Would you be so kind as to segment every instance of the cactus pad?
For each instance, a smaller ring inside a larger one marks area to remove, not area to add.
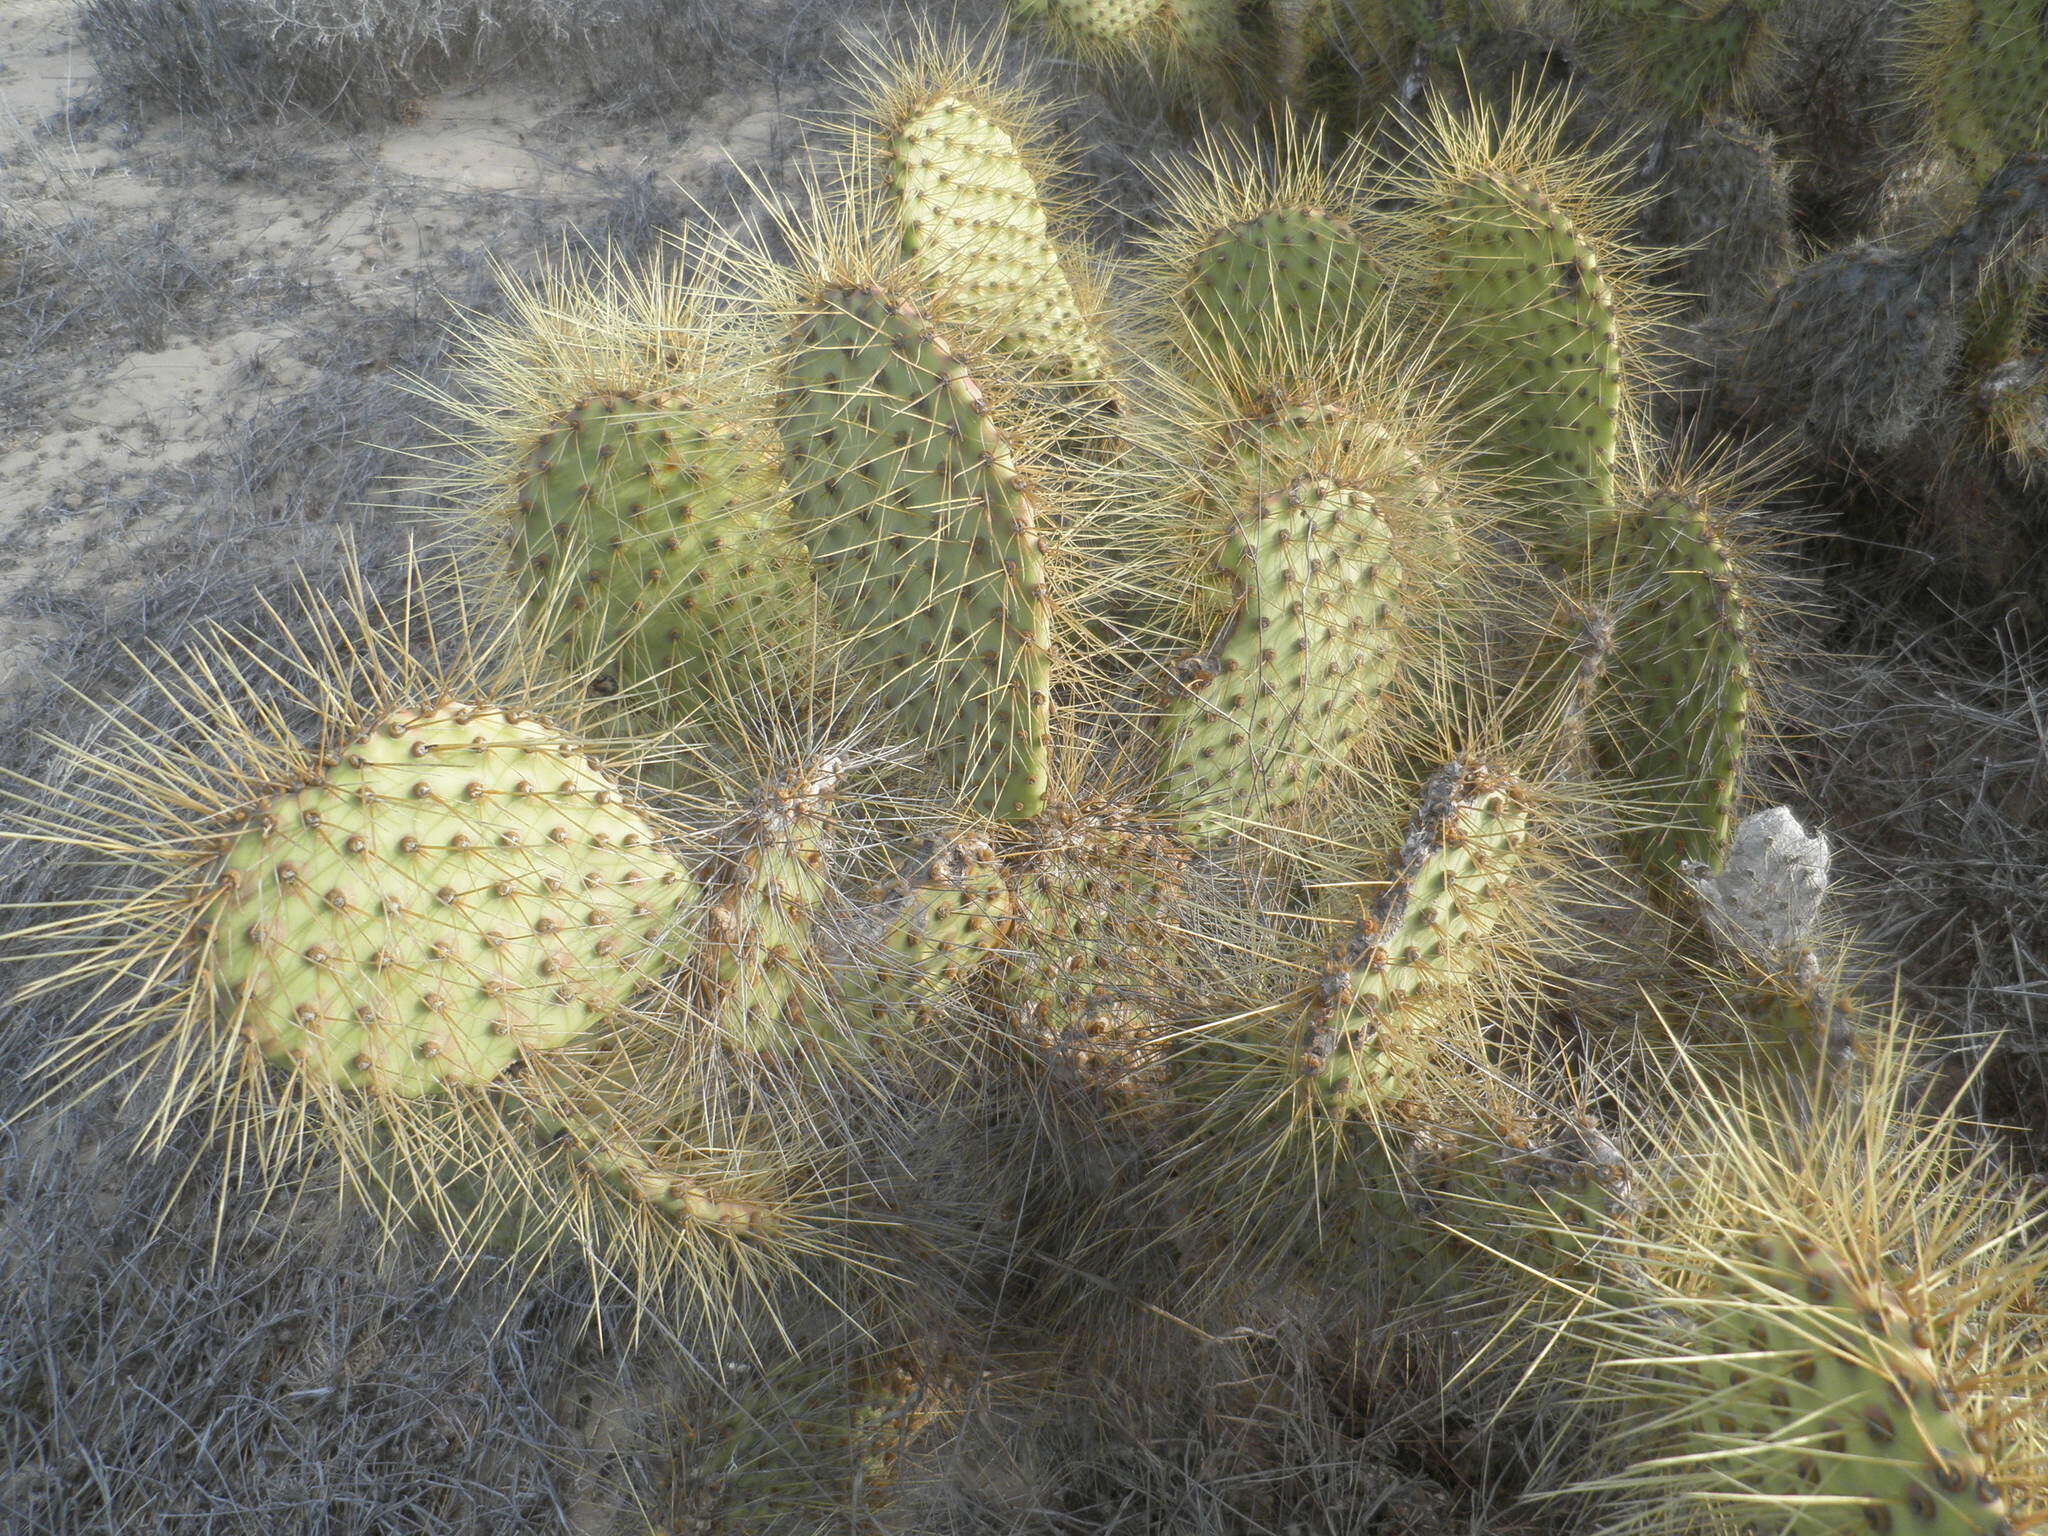
[[[1337,1114],[1384,1107],[1403,1095],[1435,1046],[1444,1020],[1474,977],[1505,911],[1527,833],[1528,810],[1514,777],[1485,765],[1459,762],[1440,770],[1427,786],[1391,883],[1329,960],[1310,1000],[1301,1066],[1324,1105]]]
[[[323,776],[254,805],[224,844],[206,917],[204,963],[226,1013],[265,1057],[313,1080],[397,1095],[423,1095],[444,1082],[486,1083],[526,1053],[565,1045],[629,999],[658,960],[663,931],[691,885],[614,785],[543,722],[492,708],[452,703],[389,715],[340,749]]]
[[[785,360],[787,389],[782,425],[789,456],[789,481],[800,532],[810,544],[826,596],[855,642],[858,663],[870,669],[878,707],[910,730],[986,814],[1003,821],[1029,818],[1044,804],[1050,722],[1051,616],[1034,501],[1017,470],[1015,456],[965,365],[915,307],[870,288],[830,288],[801,322]]]
[[[1575,549],[1589,526],[1597,526],[1612,508],[1622,409],[1622,369],[1615,302],[1595,253],[1560,207],[1531,181],[1482,171],[1445,188],[1432,240],[1446,331],[1446,357],[1471,373],[1470,397],[1491,415],[1486,457],[1556,502],[1562,515],[1556,537]]]
[[[1781,1528],[1794,1533],[1833,1533],[1852,1519],[1871,1530],[1919,1530],[1953,1536],[2010,1531],[2010,1511],[1957,1407],[1957,1391],[1930,1353],[1928,1333],[1905,1295],[1881,1275],[1858,1273],[1823,1247],[1759,1235],[1744,1253],[1730,1258],[1709,1310],[1703,1362],[1697,1368],[1707,1389],[1694,1403],[1690,1432],[1695,1453],[1726,1459],[1729,1494],[1781,1504]]]
[[[810,614],[803,554],[776,524],[779,497],[772,457],[765,446],[734,426],[711,419],[680,394],[596,395],[569,406],[534,443],[516,497],[515,571],[548,648],[574,673],[595,669],[594,690],[675,719],[689,703],[732,690],[731,668],[764,669]]]
[[[1204,653],[1184,659],[1175,669],[1175,696],[1164,712],[1158,793],[1178,810],[1187,836],[1214,839],[1236,826],[1268,824],[1294,807],[1331,769],[1349,759],[1375,715],[1392,670],[1398,636],[1391,617],[1399,598],[1401,568],[1392,555],[1389,531],[1364,491],[1325,479],[1305,479],[1257,500],[1231,534],[1219,563],[1234,588],[1235,606]]]
[[[1037,184],[1011,132],[979,105],[952,94],[925,101],[880,137],[890,201],[901,222],[904,255],[930,285],[947,290],[950,303],[969,318],[991,318],[1004,328],[1000,343],[1068,384],[1101,385],[1109,368],[1051,235]]]
[[[1601,742],[1607,766],[1633,779],[1656,810],[1654,825],[1631,835],[1634,851],[1656,886],[1667,894],[1678,891],[1678,868],[1688,862],[1717,866],[1733,829],[1755,685],[1752,625],[1740,570],[1700,499],[1667,489],[1645,498],[1592,546],[1593,568],[1619,592],[1610,685],[1618,696],[1617,720]]]
[[[1190,254],[1177,298],[1189,348],[1200,369],[1212,376],[1267,383],[1316,373],[1316,366],[1347,355],[1382,283],[1359,233],[1321,209],[1274,208],[1221,233],[1207,248]]]

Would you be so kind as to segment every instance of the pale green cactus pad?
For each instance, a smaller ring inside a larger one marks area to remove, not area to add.
[[[1667,489],[1624,509],[1612,530],[1596,539],[1590,555],[1595,575],[1618,594],[1611,679],[1612,723],[1599,746],[1607,767],[1633,781],[1656,811],[1652,825],[1631,832],[1632,848],[1656,887],[1667,893],[1678,890],[1677,874],[1683,863],[1717,865],[1734,827],[1754,693],[1753,628],[1739,564],[1724,544],[1702,499]]]
[[[1256,387],[1317,376],[1351,354],[1383,283],[1360,233],[1322,209],[1274,208],[1219,234],[1205,249],[1191,253],[1176,300],[1185,329],[1184,347],[1205,375],[1219,380],[1240,379]]]
[[[534,444],[515,501],[515,572],[543,642],[573,674],[591,673],[594,691],[655,712],[670,724],[703,702],[773,679],[783,657],[803,655],[799,641],[811,612],[806,556],[779,524],[780,498],[771,445],[696,408],[681,394],[597,395],[569,406]]]
[[[1012,822],[1034,816],[1045,802],[1050,732],[1051,612],[1035,502],[1018,472],[1015,456],[966,366],[917,309],[874,288],[826,289],[799,325],[785,359],[787,387],[782,421],[797,527],[812,549],[820,583],[855,647],[855,661],[871,678],[879,722],[912,738],[985,815]]]
[[[1452,366],[1470,371],[1468,397],[1487,419],[1486,458],[1557,505],[1557,538],[1573,550],[1612,509],[1622,408],[1622,369],[1615,302],[1594,252],[1565,212],[1535,184],[1518,178],[1481,171],[1448,186],[1437,210],[1431,246],[1446,332],[1444,355]]]
[[[1206,650],[1176,664],[1173,697],[1163,712],[1157,793],[1179,813],[1183,833],[1198,840],[1275,825],[1354,755],[1374,719],[1396,664],[1401,573],[1388,528],[1367,492],[1328,479],[1308,478],[1254,500],[1232,529],[1217,564],[1232,586],[1234,605]]]
[[[544,722],[488,707],[451,703],[391,715],[340,748],[322,777],[256,804],[224,844],[205,926],[204,964],[224,1012],[266,1058],[312,1080],[407,1097],[444,1084],[490,1082],[523,1055],[566,1045],[627,1002],[661,962],[663,933],[692,884],[616,786]]]
[[[819,949],[815,930],[833,895],[826,862],[841,764],[829,757],[765,786],[758,805],[746,818],[724,872],[716,879],[704,923],[703,945],[694,970],[699,1002],[722,1040],[735,1050],[793,1056],[815,1045],[859,1052],[865,1043],[844,1026],[832,974]]]
[[[946,291],[950,305],[970,319],[991,321],[1001,329],[1000,344],[1067,384],[1102,386],[1110,376],[1107,360],[1072,286],[1059,248],[1051,236],[1039,188],[1011,132],[973,101],[948,93],[925,102],[880,137],[889,201],[901,223],[903,255],[930,285]]]
[[[1930,1532],[1940,1536],[1987,1536],[2012,1530],[2011,1512],[1958,1408],[1958,1389],[1939,1367],[1909,1297],[1884,1276],[1856,1272],[1823,1247],[1760,1234],[1743,1254],[1731,1256],[1703,1313],[1699,1392],[1689,1417],[1690,1452],[1726,1461],[1723,1493],[1772,1505],[1775,1527],[1804,1536],[1854,1529]]]
[[[1509,908],[1528,830],[1529,812],[1522,788],[1511,775],[1483,764],[1459,762],[1440,770],[1426,787],[1390,884],[1326,963],[1307,1010],[1301,1065],[1322,1103],[1335,1113],[1372,1112],[1405,1095],[1446,1031],[1443,1021],[1460,1007],[1486,956],[1489,942]]]

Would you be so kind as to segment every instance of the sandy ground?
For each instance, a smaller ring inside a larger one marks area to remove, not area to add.
[[[146,597],[164,559],[185,558],[265,512],[266,484],[230,460],[362,451],[356,428],[407,436],[404,412],[384,399],[374,422],[285,422],[279,408],[346,393],[410,360],[364,353],[359,333],[377,317],[416,310],[415,346],[430,353],[439,292],[473,293],[486,255],[514,261],[568,228],[599,229],[622,192],[712,187],[737,169],[756,172],[786,150],[787,122],[773,95],[754,85],[700,102],[685,132],[573,119],[550,93],[515,84],[467,88],[416,103],[408,122],[352,136],[301,124],[225,130],[159,117],[135,126],[93,119],[93,67],[76,34],[75,0],[16,0],[0,19],[0,225],[26,246],[12,278],[23,335],[0,334],[0,698],[36,678],[78,623],[114,623]],[[346,515],[345,506],[288,508],[301,521]]]

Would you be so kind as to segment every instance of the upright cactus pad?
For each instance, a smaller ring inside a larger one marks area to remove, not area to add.
[[[1901,60],[1913,100],[1935,138],[1949,147],[1977,183],[1986,183],[2011,154],[2048,147],[2048,11],[2041,0],[1916,0],[1906,8],[1908,31]]]
[[[1357,488],[1325,479],[1306,479],[1255,499],[1231,531],[1218,563],[1231,584],[1234,606],[1202,653],[1184,658],[1175,667],[1172,696],[1159,727],[1162,749],[1156,793],[1179,812],[1183,831],[1195,839],[1216,839],[1239,827],[1255,833],[1277,823],[1354,754],[1376,713],[1395,666],[1402,571],[1372,497]]]
[[[1144,243],[1147,285],[1162,328],[1196,383],[1223,395],[1233,411],[1248,415],[1272,409],[1275,395],[1323,391],[1351,381],[1351,365],[1379,339],[1372,325],[1385,288],[1384,262],[1374,251],[1369,217],[1357,193],[1357,150],[1325,166],[1317,138],[1291,116],[1283,116],[1271,150],[1255,150],[1229,137],[1208,140],[1190,162],[1165,169],[1157,176],[1163,215]]]
[[[817,295],[814,310],[800,322],[785,357],[787,390],[781,424],[788,455],[788,477],[799,530],[812,549],[822,586],[853,642],[888,724],[925,748],[982,812],[999,820],[1026,820],[1042,807],[1047,783],[1050,721],[1051,613],[1034,500],[1016,468],[1014,455],[966,366],[915,307],[873,288],[833,287]]]
[[[1679,488],[1658,490],[1623,510],[1614,527],[1595,541],[1588,560],[1594,577],[1614,595],[1615,624],[1610,679],[1614,718],[1600,745],[1607,768],[1630,779],[1654,813],[1630,838],[1654,885],[1668,897],[1682,890],[1677,873],[1686,862],[1717,866],[1734,827],[1756,685],[1754,625],[1741,565],[1725,544],[1704,499]]]
[[[1064,254],[1052,235],[1037,178],[1020,147],[1018,134],[1027,130],[984,82],[959,81],[953,89],[907,94],[900,84],[879,107],[873,136],[887,204],[900,226],[903,256],[928,286],[945,291],[953,308],[972,319],[988,318],[1003,328],[998,343],[1041,369],[1047,377],[1097,393],[1107,389],[1110,371],[1093,321],[1077,295]]]
[[[1013,0],[1013,6],[1043,21],[1056,37],[1079,46],[1083,51],[1132,47],[1157,21],[1169,0]]]
[[[1509,910],[1530,818],[1524,792],[1513,776],[1485,764],[1457,762],[1430,780],[1389,885],[1328,960],[1306,1013],[1300,1065],[1320,1101],[1335,1114],[1370,1113],[1401,1098],[1424,1067],[1488,953],[1488,942]]]
[[[533,444],[524,478],[517,487],[514,565],[542,642],[572,673],[588,671],[599,694],[620,694],[670,725],[704,702],[772,679],[777,660],[794,650],[810,617],[804,555],[780,524],[779,489],[771,448],[737,425],[718,421],[678,393],[589,397],[567,407]]]
[[[390,714],[344,745],[322,776],[252,804],[224,840],[200,953],[221,1010],[267,1058],[313,1080],[400,1096],[428,1093],[444,1082],[479,1084],[502,1075],[523,1053],[563,1046],[626,1001],[659,962],[663,932],[692,886],[617,788],[568,741],[544,723],[494,707],[453,703]]]
[[[1580,236],[1571,219],[1535,182],[1516,176],[1481,172],[1444,187],[1430,243],[1437,267],[1435,280],[1446,328],[1446,357],[1452,366],[1470,370],[1469,397],[1489,422],[1486,455],[1500,467],[1556,503],[1560,522],[1554,535],[1569,547],[1610,514],[1622,420],[1622,369],[1615,300],[1594,250]]]
[[[970,837],[941,839],[918,850],[906,864],[897,891],[883,894],[877,912],[876,955],[864,955],[859,977],[849,988],[868,1009],[877,1028],[886,1022],[889,1009],[930,1007],[1003,950],[1016,913],[997,852],[985,839]]]
[[[859,1052],[866,1042],[846,1029],[833,976],[823,960],[816,930],[826,917],[833,893],[825,863],[841,763],[829,757],[764,786],[758,805],[746,816],[711,892],[696,977],[699,1000],[719,1039],[734,1050],[792,1059],[811,1049]]]
[[[1360,235],[1317,208],[1286,208],[1262,213],[1227,231],[1191,260],[1179,299],[1189,344],[1202,365],[1213,374],[1258,379],[1284,378],[1314,369],[1320,355],[1342,354],[1349,335],[1365,324],[1379,282]]]

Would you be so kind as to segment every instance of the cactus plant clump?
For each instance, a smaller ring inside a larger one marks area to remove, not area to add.
[[[1416,1338],[1490,1329],[1442,1388],[1498,1418],[1514,1406],[1491,1347],[1583,1406],[1525,1461],[1613,1530],[2010,1531],[2041,1512],[2040,1243],[1960,1115],[1916,1116],[1910,1030],[1836,984],[1819,929],[1827,847],[1778,812],[1746,817],[1774,599],[1732,529],[1748,487],[1658,438],[1645,338],[1673,312],[1628,244],[1627,164],[1566,149],[1563,108],[1428,105],[1401,123],[1405,161],[1336,153],[1290,121],[1267,148],[1216,138],[1159,181],[1161,216],[1129,267],[1101,284],[1042,193],[1062,174],[1039,108],[997,84],[997,64],[930,45],[871,57],[835,184],[780,220],[786,257],[696,231],[678,237],[698,276],[527,285],[507,321],[470,325],[455,572],[408,584],[405,612],[308,596],[262,639],[216,633],[71,764],[28,836],[113,860],[125,892],[29,927],[55,955],[28,995],[84,988],[53,1092],[138,1073],[165,1089],[150,1135],[213,1116],[270,1161],[313,1128],[355,1160],[355,1186],[459,1247],[583,1261],[652,1312],[681,1275],[706,1333],[798,1357],[711,1368],[694,1475],[735,1528],[805,1530],[851,1506],[877,1528],[927,1438],[969,1444],[951,1348],[970,1339],[1026,1382],[1126,1368],[1087,1328],[1133,1301],[1216,1342],[1248,1336],[1258,1291],[1377,1292]],[[1787,347],[1811,339],[1800,296],[1868,291],[1910,319],[1936,287],[1975,288],[2042,215],[2038,166],[2016,160],[1960,230],[1918,253],[1824,258],[1770,310]],[[1773,6],[1629,3],[1602,14],[1644,44],[1645,89],[1676,119],[1741,102],[1768,48]],[[1224,94],[1239,29],[1264,13],[1208,0],[1035,0],[1054,36],[1149,54]],[[1397,5],[1380,18],[1427,58],[1492,25],[1489,7]],[[1286,4],[1271,64],[1297,84],[1343,18]],[[1921,327],[1952,357],[1950,307]]]

